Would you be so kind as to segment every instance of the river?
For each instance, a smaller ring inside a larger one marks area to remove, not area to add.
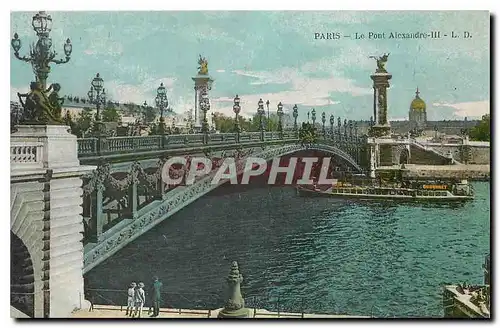
[[[298,197],[292,187],[242,186],[225,186],[211,192],[141,236],[87,274],[87,287],[96,288],[125,289],[131,281],[150,283],[153,276],[158,275],[164,284],[164,291],[172,294],[166,301],[173,306],[218,308],[224,305],[225,279],[228,275],[231,261],[238,261],[243,278],[242,291],[249,305],[255,303],[270,310],[291,310],[300,311],[303,307],[307,312],[342,313],[383,317],[439,317],[443,315],[441,290],[443,284],[463,282],[480,285],[483,281],[482,264],[490,246],[490,184],[486,182],[473,183],[476,193],[476,200],[463,204],[448,205],[380,203],[358,203],[332,199]],[[222,295],[218,298],[204,296],[209,294]]]

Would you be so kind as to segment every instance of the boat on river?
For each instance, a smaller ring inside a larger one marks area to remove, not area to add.
[[[384,200],[407,201],[464,201],[474,199],[473,190],[472,186],[468,184],[467,180],[463,180],[458,183],[441,183],[437,184],[433,182],[416,186],[382,186],[372,185],[364,186],[354,185],[350,183],[336,183],[331,187],[325,190],[322,190],[316,186],[311,187],[297,186],[297,193],[302,196],[315,196],[366,200]]]

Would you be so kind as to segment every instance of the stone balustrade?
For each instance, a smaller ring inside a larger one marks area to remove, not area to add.
[[[239,140],[237,133],[194,134],[140,136],[101,138],[84,138],[78,139],[78,157],[84,157],[145,151],[163,150],[187,147],[193,147],[205,145],[216,145],[272,141],[281,140],[290,140],[298,138],[296,131],[269,131],[262,134],[259,132],[245,132],[239,134]],[[361,139],[361,136],[355,136],[338,133],[325,133],[325,136],[319,135],[320,139],[334,140],[358,144]]]
[[[125,153],[140,151],[150,151],[166,149],[179,148],[189,146],[199,146],[205,144],[213,145],[222,144],[231,144],[238,143],[238,137],[237,133],[218,133],[216,134],[191,134],[169,135],[140,136],[122,137],[100,138],[84,138],[78,139],[78,153],[79,157],[114,154]],[[240,133],[239,138],[239,143],[264,141],[268,140],[293,139],[296,138],[296,133],[292,131],[284,131],[281,135],[278,131],[264,132],[264,140],[262,140],[261,132],[250,132]]]
[[[43,168],[43,143],[34,141],[21,142],[17,142],[13,141],[15,142],[11,142],[10,149],[10,156],[11,168],[14,169],[18,168],[20,169],[24,169],[28,167],[36,167]]]

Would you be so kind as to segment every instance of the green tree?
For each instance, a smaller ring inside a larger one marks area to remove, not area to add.
[[[302,144],[309,144],[314,143],[317,141],[317,137],[316,130],[312,124],[303,122],[301,127],[299,131],[299,139],[301,140]]]
[[[266,111],[266,114],[262,116],[262,120],[264,129],[266,131],[277,131],[278,129],[278,118],[277,114],[273,113],[270,113],[270,116],[268,120],[267,113]],[[252,121],[252,131],[259,131],[260,129],[260,118],[258,114],[257,113],[253,116]]]
[[[120,118],[120,116],[118,112],[114,106],[109,106],[103,110],[102,115],[102,121],[105,122],[118,122]]]
[[[469,135],[471,139],[471,140],[482,141],[490,141],[490,136],[491,132],[490,127],[490,116],[491,115],[487,114],[482,116],[482,120],[475,126],[470,130]]]
[[[84,108],[82,112],[78,118],[77,118],[75,126],[75,133],[78,137],[82,137],[85,135],[84,134],[88,133],[91,127],[94,120],[94,116],[92,112],[92,109],[88,108]]]
[[[146,124],[150,123],[154,121],[156,117],[158,112],[157,109],[151,106],[146,106],[148,107],[141,107],[141,112],[144,118]]]

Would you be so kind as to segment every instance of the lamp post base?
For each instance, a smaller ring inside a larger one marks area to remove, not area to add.
[[[231,310],[223,309],[219,312],[218,317],[219,318],[250,318],[250,310],[246,308],[240,308],[242,309],[235,310]]]

